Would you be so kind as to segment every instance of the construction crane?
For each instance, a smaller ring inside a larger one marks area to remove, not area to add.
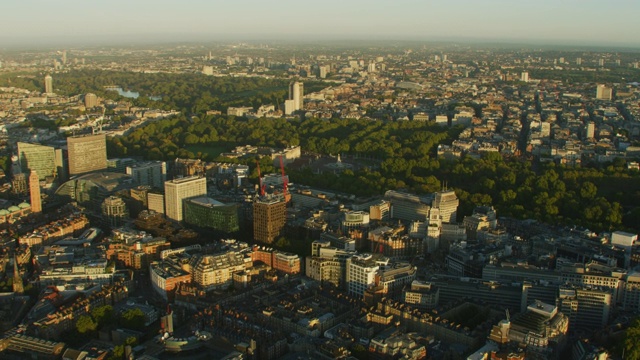
[[[286,177],[285,171],[284,168],[283,157],[281,154],[280,159],[280,164],[282,176],[283,186],[283,194],[285,198],[286,199],[288,187],[288,181]]]
[[[265,188],[266,186],[264,185],[262,180],[260,167],[259,162],[260,161],[256,160],[258,174],[259,182],[259,190],[260,196],[265,196]]]

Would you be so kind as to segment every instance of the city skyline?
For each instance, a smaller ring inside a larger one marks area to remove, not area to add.
[[[372,1],[339,2],[330,0],[321,4],[286,0],[273,3],[251,0],[228,2],[195,0],[184,3],[142,0],[132,3],[121,1],[87,3],[74,0],[54,2],[42,0],[31,0],[6,4],[6,17],[0,26],[0,43],[4,46],[29,46],[49,44],[125,43],[144,42],[246,40],[373,40],[482,41],[515,42],[550,44],[624,46],[638,47],[640,43],[634,36],[640,28],[633,16],[640,11],[640,4],[624,0],[606,2],[596,1],[539,1],[534,3],[494,0],[478,2],[458,0],[445,3],[402,0],[394,2]]]

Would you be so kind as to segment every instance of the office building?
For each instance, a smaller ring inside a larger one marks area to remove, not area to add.
[[[376,276],[380,267],[388,264],[388,258],[386,258],[377,254],[373,255],[364,253],[366,254],[357,254],[346,260],[346,281],[347,291],[350,295],[363,296],[366,290],[376,285]]]
[[[562,276],[562,282],[565,284],[571,284],[576,286],[593,287],[597,287],[610,292],[612,300],[614,304],[623,299],[624,283],[624,278],[626,275],[626,271],[601,265],[594,262],[584,265],[580,264],[563,266],[561,270]]]
[[[369,209],[370,219],[373,220],[385,221],[389,220],[390,216],[391,205],[389,201],[381,200],[379,202],[373,205],[370,205]]]
[[[259,261],[271,268],[287,274],[297,274],[301,272],[301,260],[299,256],[295,254],[278,251],[264,246],[259,246],[255,245],[250,254],[252,262]]]
[[[303,104],[304,88],[304,84],[301,82],[292,82],[289,86],[289,100],[294,100],[294,111],[301,110],[304,108]]]
[[[392,190],[390,190],[385,193],[384,199],[391,204],[391,218],[396,219],[410,221],[426,221],[427,219],[430,208],[429,203],[431,203],[431,199],[423,198],[415,195]]]
[[[640,272],[634,271],[629,273],[626,278],[623,299],[623,306],[624,310],[629,311],[636,313],[640,310]]]
[[[582,58],[578,57],[577,59],[576,57],[576,65],[582,65]]]
[[[52,76],[48,74],[49,75],[46,75],[44,79],[45,87],[45,93],[48,95],[53,94],[53,85],[52,80],[53,82]]]
[[[430,310],[436,308],[439,304],[439,289],[431,284],[433,283],[417,280],[413,280],[409,288],[403,292],[403,299],[404,303],[414,308],[425,311],[426,310]]]
[[[160,193],[148,192],[147,195],[147,206],[148,210],[153,211],[160,214],[165,214],[165,200],[164,195]]]
[[[596,90],[596,99],[599,100],[604,100],[608,101],[612,100],[612,88],[606,86],[602,84],[598,84]]]
[[[104,199],[121,191],[127,191],[135,186],[130,178],[124,174],[98,172],[83,175],[68,181],[61,185],[56,191],[54,195],[58,201],[67,202],[76,202],[87,210],[100,215],[102,208],[102,204]]]
[[[139,185],[147,185],[156,188],[162,188],[166,180],[166,163],[162,161],[153,161],[149,162],[146,162],[126,167],[126,174],[130,175]]]
[[[12,187],[12,191],[14,194],[21,195],[26,195],[28,190],[28,179],[25,173],[18,173],[13,175],[12,184],[11,182]]]
[[[74,176],[96,171],[107,169],[106,135],[102,134],[97,135],[75,136],[67,138],[68,157],[69,169],[69,175]]]
[[[370,245],[370,251],[379,254],[384,254],[385,256],[395,260],[409,260],[419,255],[425,254],[425,245],[424,236],[420,237],[414,237],[404,234],[405,230],[404,226],[401,225],[394,228],[384,226],[376,228],[368,233],[368,238]]]
[[[102,204],[102,217],[104,222],[110,227],[115,228],[122,226],[129,218],[129,212],[127,207],[125,203],[122,198],[114,196],[110,196],[105,199]]]
[[[376,289],[379,289],[385,297],[398,300],[402,298],[403,289],[411,284],[415,279],[417,271],[417,268],[408,262],[393,262],[381,266],[375,278]]]
[[[31,212],[37,214],[42,211],[41,199],[39,179],[37,174],[35,171],[31,171],[29,178],[29,184],[31,207]]]
[[[330,283],[337,287],[342,286],[344,282],[345,264],[336,257],[332,258],[326,258],[314,256],[310,256],[306,258],[306,267],[305,265],[306,276],[315,280]]]
[[[183,203],[186,199],[207,195],[206,178],[195,176],[176,179],[164,182],[165,192],[165,213],[168,218],[175,221],[182,221],[184,216],[183,209]]]
[[[259,242],[269,244],[273,243],[283,232],[286,222],[286,203],[283,197],[279,196],[267,196],[259,199],[254,202],[253,207],[254,239]]]
[[[108,171],[122,173],[126,173],[126,168],[132,166],[133,166],[137,163],[135,159],[129,158],[114,158],[110,159],[107,159],[107,167]]]
[[[210,255],[205,255],[195,259],[192,263],[193,273],[192,271],[193,282],[199,285],[206,290],[218,288],[226,288],[232,285],[233,279],[233,273],[246,270],[248,264],[245,260],[244,254],[234,251],[227,251],[227,252]]]
[[[529,82],[529,73],[526,71],[525,71],[521,73],[521,79],[519,79],[523,82]]]
[[[98,99],[96,94],[91,93],[87,93],[84,98],[85,107],[86,109],[90,109],[96,107],[98,104]]]
[[[38,174],[40,180],[46,180],[48,177],[52,179],[67,174],[63,161],[62,150],[47,146],[21,142],[17,142],[18,158],[22,172],[27,173],[34,171]]]
[[[362,211],[348,211],[343,214],[344,217],[341,222],[341,229],[343,233],[347,234],[354,230],[365,230],[369,228],[370,218],[369,213]]]
[[[151,187],[147,185],[140,185],[130,190],[130,196],[136,205],[135,208],[141,208],[140,210],[144,209],[148,209],[148,201],[147,196],[151,189]],[[136,214],[140,211],[133,212],[134,209],[132,209],[132,216],[136,218]]]
[[[435,198],[432,205],[433,208],[439,209],[441,218],[443,223],[456,223],[456,218],[457,208],[459,204],[455,191],[451,190],[446,191],[442,191],[435,194]]]
[[[184,221],[189,224],[203,228],[209,228],[216,231],[227,233],[231,233],[239,231],[239,210],[238,205],[234,204],[228,205],[205,196],[185,200],[183,205],[184,207]]]
[[[605,327],[609,320],[609,316],[611,309],[615,304],[612,295],[609,291],[603,290],[596,287],[575,287],[569,285],[560,287],[559,292],[558,304],[559,310],[569,318],[569,325],[571,329],[581,328],[586,329],[593,329]]]
[[[511,321],[506,323],[501,322],[501,325],[506,325],[506,329],[508,340],[520,344],[526,344],[529,349],[545,349],[552,344],[564,343],[570,320],[554,305],[544,303],[540,301],[536,301],[528,306],[525,312],[516,315]],[[497,332],[492,331],[492,335]],[[498,339],[493,337],[494,341]]]
[[[153,262],[149,268],[151,284],[156,292],[166,300],[171,298],[176,287],[182,283],[190,283],[193,275],[191,274],[175,263],[171,261],[162,261],[160,262]]]

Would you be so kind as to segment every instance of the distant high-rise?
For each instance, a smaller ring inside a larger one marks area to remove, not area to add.
[[[45,93],[48,94],[53,94],[53,87],[52,80],[53,82],[52,76],[48,74],[49,75],[46,75],[44,79],[45,85]]]
[[[330,67],[327,65],[322,65],[324,66],[319,66],[319,74],[320,78],[326,78],[328,74],[330,71]]]
[[[610,88],[602,84],[598,84],[596,90],[596,99],[599,100],[612,100],[612,88]]]
[[[589,139],[593,139],[595,136],[595,125],[593,122],[589,122],[587,123],[586,134],[586,138]]]
[[[604,66],[605,62],[605,60],[603,59],[599,59],[598,61],[598,65],[602,67]]]
[[[301,110],[303,109],[304,83],[300,82],[292,82],[289,86],[289,100],[293,100],[295,105],[294,107],[294,111]]]
[[[208,65],[204,65],[206,66],[203,66],[202,73],[205,75],[212,75],[214,74],[214,70],[213,66]]]
[[[254,239],[259,242],[270,244],[274,242],[277,237],[281,235],[286,223],[286,203],[283,197],[266,197],[257,200],[253,205],[253,215]]]
[[[284,105],[284,114],[287,115],[291,115],[295,110],[295,108],[296,104],[294,100],[285,100]]]
[[[67,54],[66,50],[63,50],[62,53],[62,64],[66,65],[67,61]]]
[[[525,71],[521,73],[521,81],[524,82],[529,82],[529,73],[526,71]]]
[[[103,170],[107,168],[106,138],[104,134],[97,135],[77,136],[67,138],[68,157],[69,167],[69,176],[79,175],[95,171]]]
[[[164,182],[165,194],[165,213],[168,219],[178,221],[182,221],[184,216],[183,209],[183,201],[190,198],[205,196],[207,193],[206,178],[197,176],[191,176],[191,177],[176,179]]]
[[[582,58],[578,57],[576,60],[576,65],[582,65]]]
[[[66,177],[66,172],[63,161],[62,150],[47,146],[21,142],[17,142],[18,158],[22,172],[29,173],[36,170],[40,180],[46,180],[47,177],[58,178],[63,181]]]
[[[31,212],[38,215],[42,210],[41,200],[40,187],[38,175],[35,171],[31,171],[29,178],[29,185],[31,208]]]
[[[97,95],[96,95],[92,93],[87,93],[84,98],[85,106],[85,108],[90,109],[96,107],[98,104],[98,100]]]

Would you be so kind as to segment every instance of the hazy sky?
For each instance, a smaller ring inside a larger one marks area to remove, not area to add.
[[[101,41],[120,42],[147,39],[158,41],[169,40],[223,40],[230,37],[241,40],[268,39],[347,39],[447,40],[451,39],[549,42],[567,44],[640,45],[640,0],[367,0],[184,0],[180,1],[156,0],[3,0],[0,17],[0,47],[18,42],[25,44],[46,42],[71,43],[92,38]]]

